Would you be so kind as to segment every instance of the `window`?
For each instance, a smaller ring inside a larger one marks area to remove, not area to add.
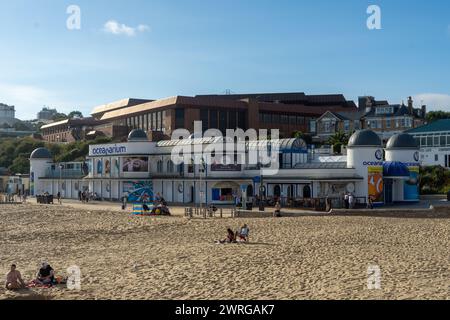
[[[175,109],[175,129],[185,128],[184,127],[185,110],[182,108],[179,108]],[[201,120],[203,121],[202,117]]]
[[[237,125],[237,113],[234,109],[234,111],[230,111],[228,115],[228,128],[232,129],[236,129]]]
[[[289,119],[289,124],[292,125],[296,125],[296,116],[290,116]]]
[[[440,145],[441,147],[445,147],[446,145],[446,136],[440,136]]]
[[[389,128],[387,129],[391,128],[391,121],[392,120],[388,119],[386,121],[386,128]]]
[[[350,121],[348,120],[344,120],[344,130],[345,132],[349,132],[350,130]]]
[[[263,122],[268,124],[269,123],[273,122],[271,120],[271,115],[267,113],[264,114],[264,118]]]
[[[212,129],[217,129],[218,127],[218,111],[216,110],[211,110],[210,113],[210,125]]]
[[[202,131],[204,132],[208,130],[209,128],[209,113],[207,109],[201,109],[200,112],[200,120],[202,123]]]
[[[158,173],[162,173],[163,171],[163,162],[162,160],[158,160],[157,165],[157,171]]]
[[[161,112],[157,112],[157,131],[162,131],[162,114]]]
[[[356,130],[360,129],[360,121],[358,120],[354,120],[354,128],[352,129]]]
[[[439,157],[438,154],[435,154],[435,162],[438,162],[439,161]]]
[[[281,115],[281,123],[284,124],[288,124],[289,120],[288,116],[286,115]]]
[[[227,125],[227,111],[220,111],[219,114],[219,129],[222,133],[226,133]]]
[[[310,128],[310,132],[315,133],[316,131],[316,121],[314,120],[310,120],[310,124],[309,122]]]
[[[275,124],[279,124],[280,122],[280,115],[278,114],[273,114],[272,117],[272,122]]]
[[[166,171],[169,173],[173,173],[174,169],[174,165],[173,161],[169,160],[168,162],[167,160]]]
[[[305,123],[305,118],[300,116],[297,116],[297,125],[304,125]]]
[[[434,136],[433,139],[433,146],[439,146],[439,136]]]

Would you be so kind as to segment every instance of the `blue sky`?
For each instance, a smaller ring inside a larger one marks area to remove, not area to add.
[[[96,105],[128,97],[157,99],[169,96],[222,93],[229,88],[234,93],[300,91],[310,94],[329,93],[343,93],[349,100],[367,94],[398,104],[412,94],[419,105],[421,99],[432,108],[450,109],[450,2],[441,0],[432,1],[380,0],[315,1],[287,0],[131,0],[127,1],[109,0],[37,0],[0,0],[0,102],[16,105],[18,118],[31,119],[44,104],[66,112],[76,109],[88,114]],[[373,3],[381,7],[382,30],[370,30],[366,27],[367,7]],[[81,8],[81,30],[71,31],[66,28],[67,8],[72,3]]]

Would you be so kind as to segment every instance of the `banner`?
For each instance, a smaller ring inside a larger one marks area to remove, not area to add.
[[[379,166],[375,167],[373,166],[369,166],[368,169],[368,196],[371,197],[371,198],[374,203],[380,203],[384,202],[383,191],[383,167]]]
[[[418,188],[419,180],[419,167],[415,166],[413,167],[409,167],[410,176],[408,180],[404,181],[404,200],[407,201],[419,201],[419,186]]]

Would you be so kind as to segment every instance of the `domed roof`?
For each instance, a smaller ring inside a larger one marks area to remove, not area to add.
[[[408,177],[410,176],[410,172],[408,168],[404,163],[400,162],[384,162],[383,167],[383,176],[386,177]]]
[[[370,130],[361,130],[356,132],[351,136],[349,140],[348,147],[352,148],[353,147],[382,147],[382,142],[379,136],[374,132]]]
[[[45,148],[37,148],[39,149],[35,149],[31,154],[30,159],[52,159],[52,156],[49,150]]]
[[[148,137],[144,130],[139,129],[135,129],[131,131],[128,136],[128,142],[129,142],[148,141]]]
[[[397,134],[391,137],[388,142],[387,145],[386,149],[418,149],[419,147],[416,141],[412,135],[405,133],[400,133],[402,134]]]

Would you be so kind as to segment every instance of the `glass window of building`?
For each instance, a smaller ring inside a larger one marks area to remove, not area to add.
[[[238,114],[238,128],[245,130],[247,130],[247,116],[246,111],[239,111]]]
[[[433,145],[435,146],[439,146],[439,136],[435,136],[434,138],[433,136]]]
[[[269,124],[272,122],[271,119],[271,114],[268,113],[264,113],[264,123]]]
[[[200,120],[202,123],[202,128],[203,132],[207,131],[209,128],[209,114],[208,109],[201,109],[200,112]]]
[[[278,114],[272,114],[272,122],[275,124],[279,124],[281,120],[280,117],[280,115]]]
[[[228,123],[229,121],[228,128],[232,129],[236,129],[237,125],[237,114],[236,110],[231,110],[233,111],[229,111],[228,118]]]
[[[305,118],[301,116],[297,116],[297,125],[304,125],[305,123]]]
[[[297,117],[295,116],[291,116],[293,115],[289,116],[289,124],[292,125],[296,125],[297,121]]]
[[[440,146],[442,146],[442,147],[446,146],[446,136],[442,135],[441,137],[440,135]]]
[[[218,129],[218,111],[216,110],[210,110],[210,127],[213,129]]]
[[[344,131],[349,132],[350,130],[350,121],[348,120],[344,120]]]
[[[219,111],[219,130],[224,133],[226,132],[227,126],[227,111],[221,111],[223,110]]]
[[[185,110],[184,108],[178,108],[176,109],[175,110],[175,129],[177,129],[184,128]],[[202,121],[203,121],[203,119],[199,119]]]
[[[316,131],[316,121],[314,120],[310,120],[309,124],[310,128],[310,132],[315,133]]]
[[[286,115],[281,115],[281,123],[284,124],[288,124],[289,120],[288,116]]]

